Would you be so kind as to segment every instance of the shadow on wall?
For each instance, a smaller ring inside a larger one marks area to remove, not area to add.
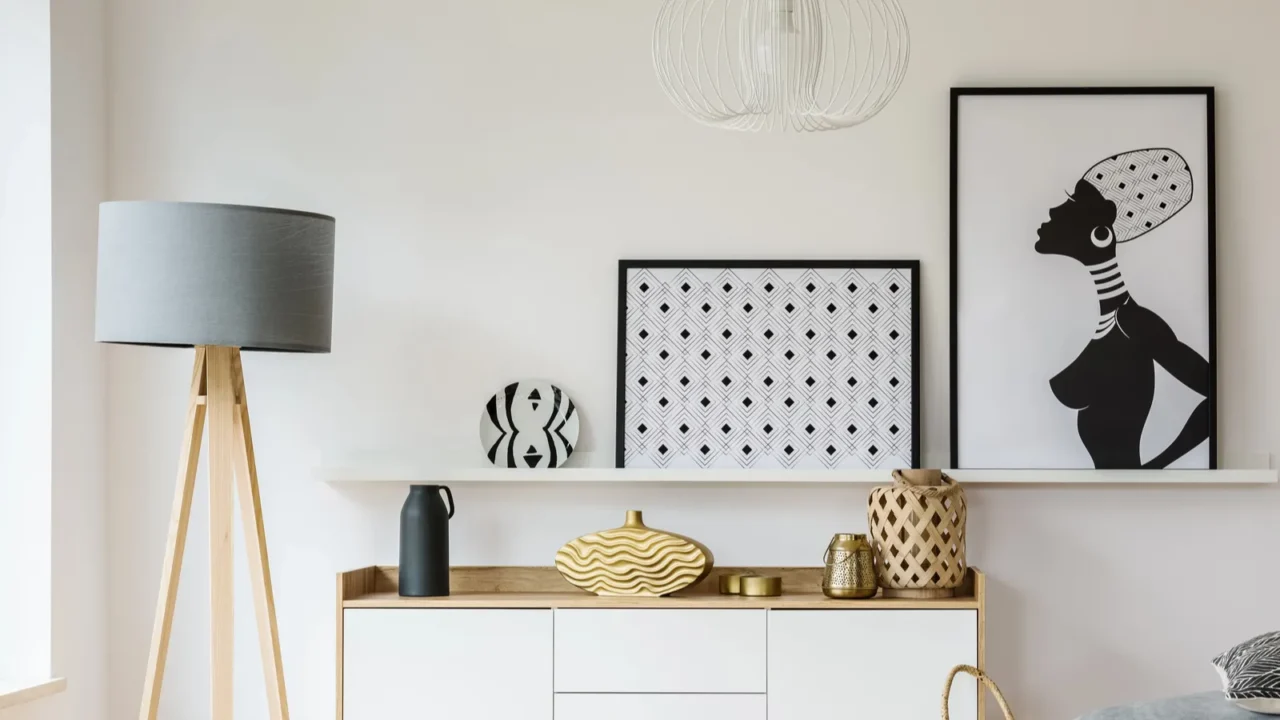
[[[343,297],[335,314],[334,352],[329,359],[305,369],[280,367],[299,405],[289,408],[290,417],[307,417],[317,436],[333,440],[325,446],[345,455],[317,458],[322,468],[384,467],[387,457],[422,467],[466,461],[477,466],[486,463],[478,435],[484,401],[507,384],[528,378],[547,379],[576,399],[591,394],[574,384],[576,373],[559,362],[553,341],[529,342],[525,332],[497,333],[487,324],[463,321],[445,309],[415,308],[363,298]],[[595,451],[601,428],[612,428],[613,408],[612,404],[583,408],[577,451]],[[312,387],[330,388],[329,398],[307,391]],[[514,365],[522,369],[515,376],[510,369]]]
[[[1252,487],[969,487],[968,555],[971,563],[988,572],[986,660],[988,670],[1019,715],[1070,718],[1100,708],[1216,689],[1220,687],[1209,661],[1216,652],[1274,628],[1274,576],[1254,571],[1255,548],[1274,544],[1277,533],[1273,519],[1280,496],[1280,485]],[[1200,531],[1212,519],[1229,518],[1229,524],[1216,523],[1212,537]]]
[[[987,670],[1000,686],[1015,713],[1025,713],[1029,709],[1052,707],[1061,700],[1061,692],[1054,693],[1053,688],[1072,687],[1075,704],[1064,717],[1071,717],[1118,701],[1105,688],[1089,683],[1102,667],[1113,677],[1129,679],[1136,688],[1150,685],[1152,678],[1142,676],[1151,669],[1119,648],[1094,643],[1092,647],[1073,647],[1068,654],[1057,648],[1038,644],[1039,639],[1052,633],[1058,637],[1077,638],[1083,644],[1096,637],[1088,614],[1095,604],[1099,589],[1119,586],[1109,574],[1116,574],[1100,554],[1081,544],[1073,544],[1051,533],[1025,533],[1018,538],[1022,551],[1037,556],[1045,567],[1067,568],[1083,564],[1098,570],[1085,584],[1068,576],[1062,577],[1058,597],[1079,611],[1053,616],[1053,628],[1037,627],[1034,619],[1049,617],[1043,612],[1037,612],[1026,592],[997,574],[987,576]],[[1087,664],[1057,667],[1054,660],[1061,657],[1088,658]],[[989,556],[982,544],[970,542],[970,556],[980,558]]]

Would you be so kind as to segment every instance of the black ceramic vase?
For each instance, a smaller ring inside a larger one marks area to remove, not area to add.
[[[399,562],[399,595],[410,597],[449,596],[449,538],[448,523],[454,514],[455,506],[448,486],[416,485],[411,487],[410,493],[403,506],[401,514]],[[449,499],[447,508],[440,491]]]

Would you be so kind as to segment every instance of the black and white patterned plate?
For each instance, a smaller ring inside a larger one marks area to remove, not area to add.
[[[486,402],[480,421],[480,437],[485,455],[495,466],[513,468],[537,468],[560,467],[567,461],[577,443],[579,431],[579,414],[575,405],[565,392],[551,383],[539,380],[526,380],[507,385]]]

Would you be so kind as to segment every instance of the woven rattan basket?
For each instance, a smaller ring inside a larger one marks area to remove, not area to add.
[[[959,665],[951,670],[945,682],[941,700],[942,714],[942,720],[950,720],[949,703],[950,694],[954,679],[960,673],[965,673],[974,677],[978,682],[978,693],[990,690],[1004,716],[1005,720],[1015,720],[1013,713],[998,686],[982,671],[972,666],[966,665]]]
[[[868,523],[875,552],[878,578],[885,597],[933,598],[953,596],[956,589],[963,584],[967,568],[965,550],[966,503],[963,489],[952,479],[939,471],[894,471],[894,485],[874,489],[869,498]]]

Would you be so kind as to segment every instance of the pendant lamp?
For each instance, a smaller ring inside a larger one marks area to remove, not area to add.
[[[719,128],[752,131],[775,130],[814,131],[852,127],[871,119],[890,102],[903,81],[911,52],[907,21],[898,0],[664,0],[655,25],[652,48],[658,82],[673,104],[700,123]]]

